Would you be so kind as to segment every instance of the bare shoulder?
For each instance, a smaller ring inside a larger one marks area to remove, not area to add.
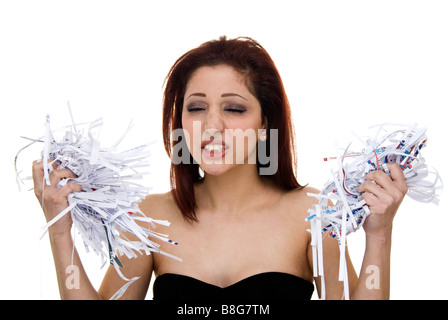
[[[288,205],[292,208],[297,208],[294,210],[295,214],[299,214],[300,217],[304,219],[309,215],[308,211],[311,207],[319,201],[314,197],[308,194],[317,194],[320,192],[318,189],[308,186],[304,187],[295,189],[288,191],[285,195],[285,199]]]
[[[179,214],[177,207],[171,194],[171,192],[164,193],[152,194],[144,198],[139,205],[140,210],[147,216],[156,219],[167,219],[172,220],[175,216]]]

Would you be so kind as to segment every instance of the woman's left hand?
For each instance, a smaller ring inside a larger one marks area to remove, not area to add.
[[[402,169],[397,164],[388,164],[390,176],[384,172],[379,170],[371,172],[366,175],[364,183],[359,186],[358,192],[363,193],[362,197],[366,202],[371,212],[364,223],[363,227],[367,235],[389,236],[391,232],[393,219],[402,201],[408,190]]]

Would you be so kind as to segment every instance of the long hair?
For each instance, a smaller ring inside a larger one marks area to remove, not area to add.
[[[187,83],[194,71],[203,66],[213,66],[224,64],[231,66],[245,77],[247,87],[260,103],[262,111],[262,118],[267,120],[267,134],[272,129],[278,130],[278,168],[274,174],[269,176],[278,186],[286,190],[302,188],[296,178],[296,162],[293,123],[292,125],[290,107],[280,75],[273,61],[265,49],[256,41],[247,37],[241,37],[230,40],[223,36],[216,40],[206,42],[182,55],[174,64],[170,70],[165,80],[165,87],[163,99],[163,135],[165,150],[171,159],[175,143],[172,138],[172,132],[176,129],[182,128],[182,119],[183,101]],[[178,207],[185,219],[192,221],[198,221],[195,213],[196,205],[193,185],[202,180],[199,171],[199,167],[190,154],[190,162],[177,164],[171,162],[170,175],[171,193]],[[265,143],[269,154],[269,133]],[[181,141],[177,143],[186,143],[183,136]],[[258,168],[263,166],[257,161]]]

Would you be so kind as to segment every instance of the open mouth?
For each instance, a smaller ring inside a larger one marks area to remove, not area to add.
[[[218,158],[223,157],[228,147],[223,141],[219,141],[210,140],[206,141],[203,141],[201,145],[203,155],[210,158]]]

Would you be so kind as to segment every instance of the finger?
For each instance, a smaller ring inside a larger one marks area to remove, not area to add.
[[[374,184],[374,180],[366,180],[366,182],[362,183],[358,188],[358,192],[361,193],[370,193],[378,196],[385,192],[385,190],[379,184],[375,183]]]
[[[392,184],[393,184],[391,179],[385,172],[378,170],[374,171],[373,171],[366,175],[365,180],[368,181],[373,181],[381,187],[387,190],[389,190],[393,187]]]
[[[403,181],[405,180],[404,176],[403,171],[400,166],[396,163],[390,163],[392,164],[387,164],[388,167],[390,172],[391,178],[394,181]]]
[[[375,203],[377,202],[378,198],[378,197],[371,193],[365,192],[361,197],[362,200],[365,200],[366,204],[369,206],[370,210],[371,210]]]
[[[408,188],[404,175],[403,171],[399,165],[395,163],[393,164],[388,164],[388,166],[390,173],[391,179],[402,192],[407,193],[408,189]]]
[[[43,170],[43,162],[38,160],[35,160],[32,165],[32,168],[33,180],[36,185],[36,182],[42,183],[43,175],[44,177]]]
[[[81,185],[72,182],[68,182],[64,187],[60,188],[59,192],[61,196],[62,197],[66,198],[68,195],[74,192],[81,192],[82,190],[82,189]]]
[[[34,192],[37,197],[40,202],[43,188],[44,173],[43,166],[43,162],[37,160],[33,162],[32,168],[32,172],[34,188]]]
[[[34,160],[32,166],[33,180],[36,186],[36,183],[41,184],[44,178],[44,164],[42,160]],[[48,160],[47,163],[52,165],[50,166],[52,167],[48,167],[49,171],[53,171],[53,169],[57,169],[57,164],[55,164],[52,160]]]
[[[76,177],[72,171],[68,169],[54,169],[50,174],[50,184],[56,186],[60,181],[61,180],[65,178],[76,178]]]

